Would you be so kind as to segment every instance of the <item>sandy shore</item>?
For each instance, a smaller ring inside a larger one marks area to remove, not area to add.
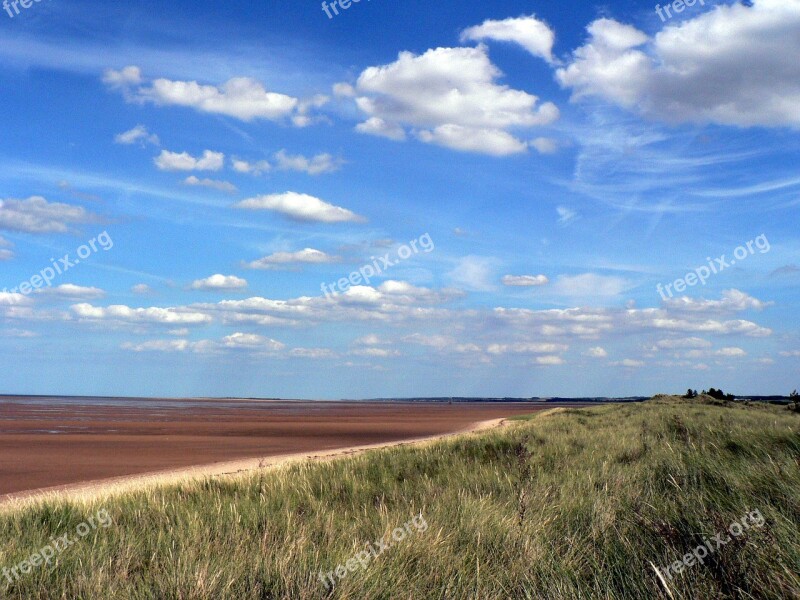
[[[12,511],[21,509],[27,506],[53,500],[88,502],[146,488],[211,477],[238,476],[264,469],[276,468],[304,461],[326,461],[355,456],[371,450],[410,445],[420,445],[468,433],[487,430],[502,426],[507,422],[503,417],[475,423],[460,431],[406,440],[340,448],[321,452],[306,452],[222,462],[179,469],[79,483],[0,496],[0,511]]]
[[[327,459],[371,449],[433,438],[497,424],[502,418],[552,408],[548,403],[476,403],[454,404],[272,402],[257,403],[209,403],[171,401],[166,403],[113,406],[58,405],[0,401],[0,503],[6,506],[56,493],[83,496],[182,478],[236,473],[303,459]]]

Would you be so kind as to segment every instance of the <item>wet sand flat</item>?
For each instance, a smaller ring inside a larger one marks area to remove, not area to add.
[[[164,400],[61,402],[44,399],[0,398],[0,496],[45,488],[249,458],[328,450],[433,436],[463,430],[479,422],[552,408],[553,403],[477,403],[328,402]]]

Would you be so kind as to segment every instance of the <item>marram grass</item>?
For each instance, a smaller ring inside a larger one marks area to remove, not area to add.
[[[328,598],[381,599],[491,599],[800,598],[800,414],[765,405],[714,404],[665,398],[642,403],[565,410],[514,422],[504,428],[420,446],[387,449],[326,463],[306,463],[236,478],[218,478],[158,488],[84,504],[53,503],[0,515],[0,568],[17,565],[56,537],[71,531],[100,509],[107,509],[115,524],[95,531],[12,583],[0,575],[0,597],[18,599],[305,599]],[[763,527],[753,528],[699,564],[661,582],[654,568],[669,565],[749,512],[758,510],[765,519]],[[320,582],[319,573],[331,571],[420,513],[428,525],[427,531],[416,531],[355,572],[350,572],[329,590]]]

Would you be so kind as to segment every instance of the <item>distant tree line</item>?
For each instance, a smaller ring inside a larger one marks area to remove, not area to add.
[[[707,395],[719,400],[725,400],[732,401],[736,399],[736,396],[733,394],[726,394],[720,389],[716,389],[712,387],[708,390],[703,390],[699,395],[697,390],[688,389],[686,395],[684,395],[684,398],[692,399],[696,398],[700,395]]]

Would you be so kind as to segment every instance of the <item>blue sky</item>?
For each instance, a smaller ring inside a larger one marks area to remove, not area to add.
[[[339,398],[406,396],[641,395],[713,386],[743,394],[787,393],[798,386],[800,239],[797,229],[800,151],[800,0],[696,3],[662,20],[653,6],[639,2],[440,2],[364,0],[329,18],[318,2],[140,2],[127,4],[47,0],[0,11],[0,274],[0,393]]]

